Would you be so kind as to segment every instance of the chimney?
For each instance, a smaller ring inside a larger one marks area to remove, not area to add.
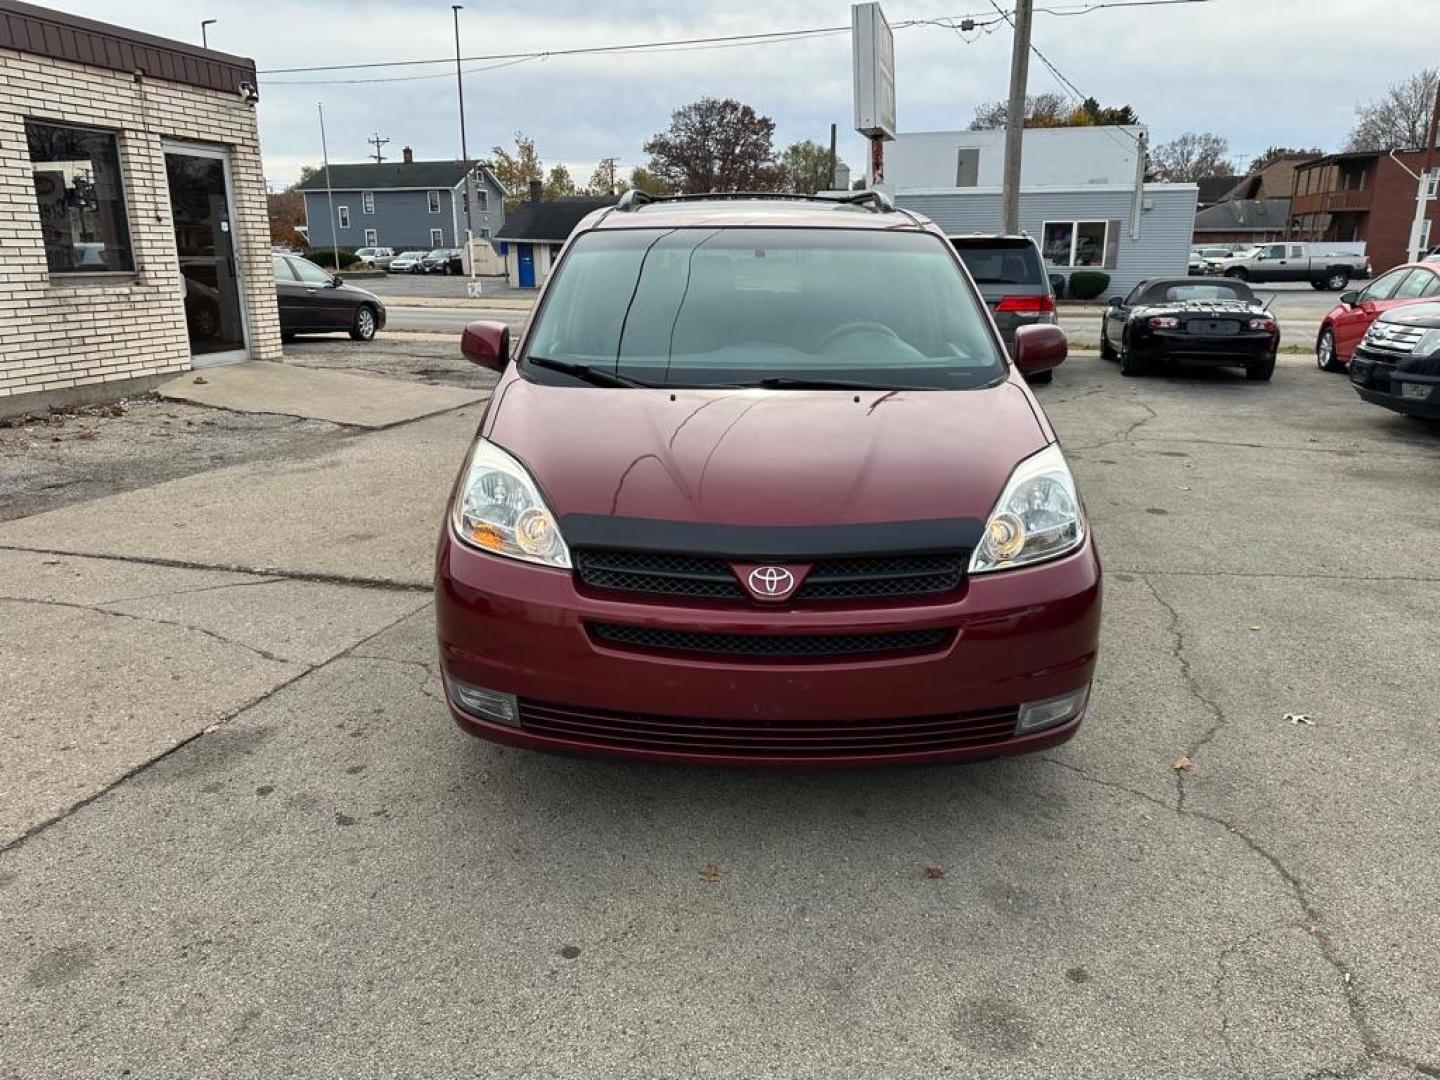
[[[403,162],[406,164],[413,164],[413,152],[411,146],[405,146],[402,151],[403,157]]]
[[[537,203],[542,200],[543,184],[540,179],[529,179],[528,184],[529,200],[533,203]]]

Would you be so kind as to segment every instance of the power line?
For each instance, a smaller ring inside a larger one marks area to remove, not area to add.
[[[504,61],[520,62],[539,58],[671,50],[782,42],[852,32],[849,25],[756,33],[579,47],[463,57],[461,62]],[[306,66],[258,70],[260,75],[295,74],[331,71],[345,71],[455,63],[455,57]],[[1082,3],[1035,9],[1036,11],[1059,16],[1080,16],[1111,8],[1168,6],[1207,3],[1212,0],[1097,0],[1093,3]],[[966,20],[990,19],[991,12],[977,12],[938,18],[904,20],[894,24],[894,30],[926,25],[942,26]],[[1008,21],[1010,15],[995,5],[996,11]]]

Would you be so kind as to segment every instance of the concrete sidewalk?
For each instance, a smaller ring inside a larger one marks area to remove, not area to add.
[[[281,414],[329,421],[341,425],[380,429],[457,409],[489,397],[489,391],[429,385],[270,362],[257,361],[187,373],[158,387],[159,396],[236,412]]]

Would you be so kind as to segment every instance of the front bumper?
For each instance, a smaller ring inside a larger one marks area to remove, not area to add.
[[[1132,338],[1131,349],[1140,360],[1160,362],[1173,360],[1201,366],[1242,366],[1265,361],[1278,350],[1279,334],[1261,331],[1209,337],[1178,330],[1148,330]]]
[[[1355,352],[1348,367],[1352,386],[1364,401],[1401,413],[1426,419],[1440,419],[1440,357],[1393,359],[1380,357],[1362,348]]]
[[[572,574],[482,554],[456,542],[447,527],[439,546],[436,583],[437,628],[447,696],[455,721],[470,733],[514,746],[651,760],[733,765],[813,766],[934,762],[1036,751],[1071,738],[1085,711],[1054,727],[1019,735],[1012,720],[1020,705],[1066,695],[1090,686],[1095,666],[1101,603],[1100,565],[1090,540],[1078,551],[1048,564],[969,579],[954,593],[939,601],[873,603],[863,607],[812,604],[775,610],[742,604],[642,600],[585,589]],[[693,633],[764,635],[880,634],[947,630],[942,643],[905,652],[797,659],[688,653],[602,643],[589,627],[598,623]],[[499,723],[461,710],[452,692],[451,680],[517,696],[521,716],[516,724]]]

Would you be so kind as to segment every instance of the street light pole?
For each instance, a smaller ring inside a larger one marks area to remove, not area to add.
[[[208,34],[207,30],[209,25],[215,24],[218,20],[214,18],[203,20],[201,24],[202,36],[202,47],[208,48]]]
[[[1020,231],[1019,214],[1023,131],[1025,115],[1033,0],[1016,0],[1012,25],[1014,34],[1010,88],[1006,119],[1003,188],[1003,232],[1014,235]]]
[[[465,218],[466,240],[464,262],[471,278],[475,277],[473,242],[473,210],[474,204],[473,171],[470,167],[466,137],[463,89],[463,75],[461,65],[461,47],[458,17],[464,5],[454,4],[451,9],[454,17],[457,85],[462,161],[466,168],[465,179]]]

